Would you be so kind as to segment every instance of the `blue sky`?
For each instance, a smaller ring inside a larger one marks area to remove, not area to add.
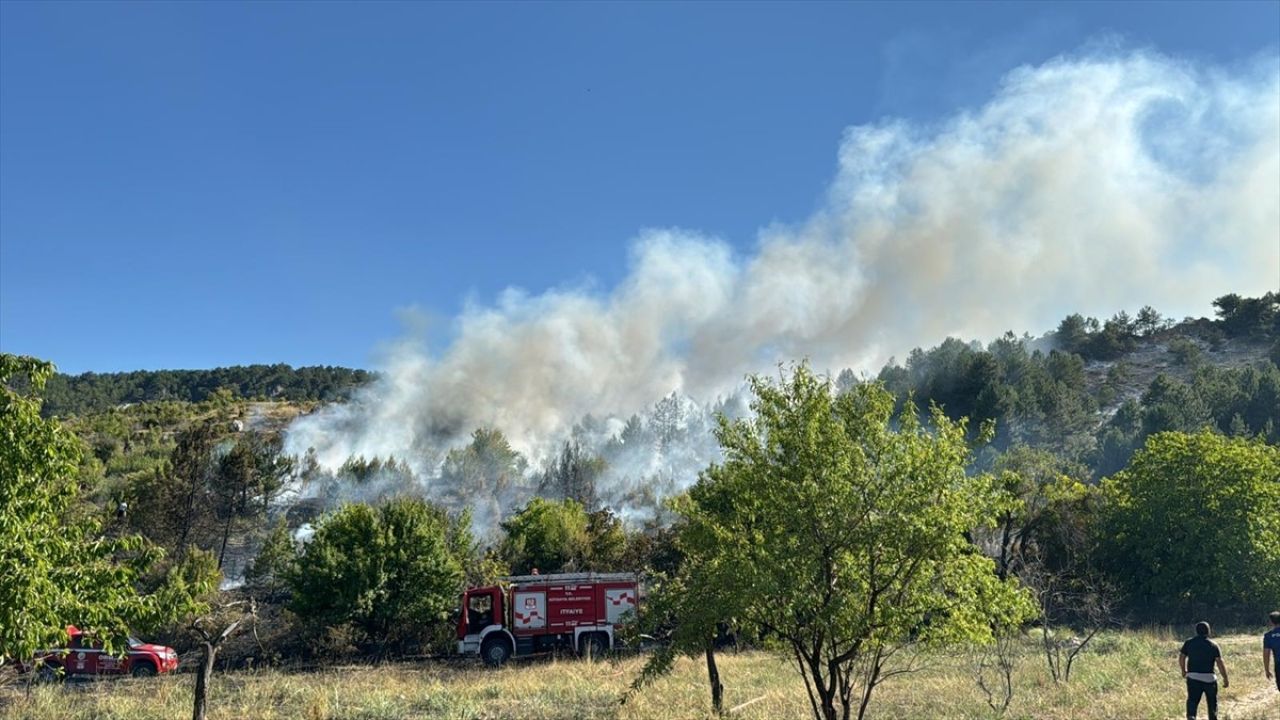
[[[503,288],[614,287],[627,273],[628,246],[643,228],[679,226],[721,238],[743,253],[752,251],[761,226],[804,221],[819,206],[836,170],[836,153],[844,127],[899,117],[923,124],[984,101],[1007,70],[1096,44],[1117,43],[1231,67],[1280,45],[1280,3],[864,4],[640,4],[42,3],[0,2],[0,350],[47,357],[68,373],[260,363],[372,365],[379,347],[403,334],[402,309],[415,308],[430,319],[433,343],[447,344],[451,320],[467,301],[490,303]]]

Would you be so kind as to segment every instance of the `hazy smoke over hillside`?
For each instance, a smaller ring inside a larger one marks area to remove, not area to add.
[[[873,372],[889,356],[954,335],[991,338],[1008,329],[1044,331],[1070,311],[1103,314],[1150,304],[1169,314],[1203,313],[1213,297],[1227,292],[1260,293],[1280,286],[1280,60],[1272,55],[1242,68],[1207,67],[1144,52],[1063,59],[1010,72],[989,102],[927,127],[893,120],[848,128],[838,148],[838,170],[821,211],[799,225],[764,229],[753,252],[741,255],[719,240],[675,229],[645,231],[632,245],[630,275],[611,293],[506,291],[492,306],[472,307],[456,320],[456,340],[437,358],[407,344],[388,362],[383,379],[347,405],[330,407],[293,425],[287,445],[295,453],[313,447],[322,466],[335,467],[352,455],[397,456],[428,476],[446,448],[464,443],[476,426],[497,427],[536,462],[566,437],[583,414],[623,419],[673,392],[707,403],[736,390],[745,374],[806,356],[819,368],[855,367]]]

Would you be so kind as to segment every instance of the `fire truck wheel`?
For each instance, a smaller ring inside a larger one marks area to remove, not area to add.
[[[505,638],[500,636],[487,638],[483,643],[480,654],[485,664],[491,667],[498,667],[505,663],[511,656],[511,648]]]
[[[598,633],[592,633],[581,638],[581,647],[580,651],[582,656],[589,659],[599,659],[604,657],[607,652],[607,646],[606,637]]]
[[[46,664],[42,664],[37,670],[35,679],[39,683],[56,683],[61,681],[64,677],[57,666]]]
[[[154,677],[157,673],[155,666],[147,662],[142,662],[133,666],[131,673],[133,677]]]

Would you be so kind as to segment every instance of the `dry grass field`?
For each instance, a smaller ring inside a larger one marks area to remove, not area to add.
[[[593,664],[573,659],[513,663],[500,670],[435,662],[330,668],[310,672],[275,670],[224,673],[214,679],[211,717],[223,720],[243,719],[386,720],[405,718],[703,718],[711,716],[703,663],[683,660],[674,672],[623,707],[617,701],[642,664],[642,657]],[[1181,717],[1182,682],[1177,672],[1178,639],[1169,633],[1129,632],[1102,636],[1077,665],[1069,685],[1054,685],[1033,637],[1017,647],[1014,698],[1003,718],[1049,720],[1167,720]],[[164,678],[77,683],[33,688],[29,694],[12,685],[0,690],[0,717],[19,719],[171,719],[189,717],[193,675],[183,674]],[[890,680],[877,691],[869,716],[879,719],[998,719],[974,681],[978,658],[970,653],[925,656],[922,671]],[[728,653],[719,658],[728,706],[735,718],[805,718],[809,711],[803,685],[792,667],[764,652]],[[1220,638],[1234,682],[1222,695],[1223,720],[1273,720],[1280,717],[1280,696],[1262,675],[1258,640],[1249,634]]]

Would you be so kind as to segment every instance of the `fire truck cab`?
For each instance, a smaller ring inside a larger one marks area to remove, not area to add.
[[[586,656],[599,656],[613,649],[616,643],[615,630],[634,619],[638,604],[638,583],[635,575],[628,573],[565,573],[559,574],[503,577],[499,585],[468,589],[463,595],[457,630],[459,654],[478,654],[488,666],[499,666],[514,656],[525,656],[567,648]]]

